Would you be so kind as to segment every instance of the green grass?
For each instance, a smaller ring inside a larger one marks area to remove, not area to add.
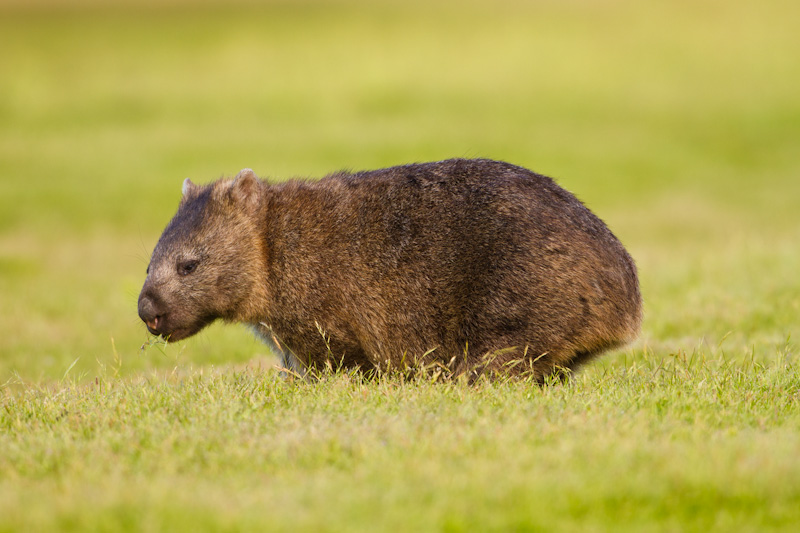
[[[796,343],[800,313],[800,160],[797,156],[800,122],[799,7],[784,1],[562,2],[413,2],[350,0],[252,3],[100,3],[42,0],[28,5],[0,4],[0,530],[538,530],[791,530],[800,520],[800,383]],[[179,345],[141,347],[148,339],[135,311],[149,253],[176,206],[183,177],[202,182],[249,167],[275,179],[452,157],[477,156],[504,159],[556,177],[600,215],[630,249],[640,268],[646,315],[641,340],[592,364],[566,385],[539,388],[525,382],[464,384],[386,378],[368,383],[343,374],[304,384],[278,378],[272,355],[242,327],[219,325]]]
[[[529,382],[465,384],[387,379],[369,383],[342,373],[315,383],[288,382],[257,366],[235,370],[199,370],[127,380],[101,379],[87,387],[32,388],[9,400],[0,418],[4,452],[0,469],[7,477],[0,485],[2,520],[10,528],[122,529],[299,530],[571,530],[762,530],[796,526],[800,493],[799,430],[800,386],[797,369],[784,354],[762,365],[752,358],[739,362],[706,361],[697,354],[668,357],[658,363],[631,361],[623,369],[588,370],[566,386],[540,388]]]

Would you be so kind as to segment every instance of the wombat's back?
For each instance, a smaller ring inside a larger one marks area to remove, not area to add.
[[[262,336],[278,338],[298,366],[317,365],[327,360],[347,366],[398,366],[422,358],[426,364],[436,360],[460,371],[532,372],[539,380],[559,367],[572,369],[604,350],[626,343],[637,335],[641,317],[641,302],[635,264],[611,231],[577,199],[548,178],[513,165],[487,160],[451,160],[349,174],[335,174],[316,182],[291,182],[273,186],[264,207],[267,274],[272,295],[261,329]]]

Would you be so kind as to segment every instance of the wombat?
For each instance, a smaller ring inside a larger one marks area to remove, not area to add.
[[[442,366],[457,375],[531,375],[541,383],[553,374],[564,375],[604,351],[634,340],[640,328],[642,304],[635,263],[606,225],[571,194],[549,178],[507,163],[480,159],[457,159],[354,173],[339,172],[316,181],[298,179],[270,185],[245,168],[235,177],[200,186],[185,179],[179,208],[155,246],[137,308],[150,333],[175,342],[195,334],[217,319],[246,323],[281,356],[284,368],[299,374],[326,367],[371,370]]]

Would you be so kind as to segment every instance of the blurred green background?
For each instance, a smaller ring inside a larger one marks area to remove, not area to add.
[[[624,365],[632,359],[722,343],[733,354],[773,355],[798,329],[800,273],[800,60],[800,4],[779,0],[753,1],[411,1],[323,0],[255,2],[73,2],[65,1],[0,2],[0,383],[58,380],[66,371],[89,378],[110,368],[124,374],[155,368],[240,363],[270,355],[243,327],[216,325],[195,338],[164,350],[139,348],[148,339],[136,313],[136,300],[150,252],[177,205],[184,177],[203,183],[246,167],[274,180],[453,157],[487,157],[506,160],[554,177],[604,219],[632,252],[639,267],[647,309],[642,338],[631,351],[609,356],[603,364]]]

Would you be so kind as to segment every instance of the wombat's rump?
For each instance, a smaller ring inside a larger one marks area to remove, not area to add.
[[[459,159],[364,172],[334,174],[317,181],[296,180],[270,185],[246,169],[234,177],[199,187],[186,180],[180,207],[155,248],[139,300],[139,313],[151,332],[176,340],[192,335],[217,318],[248,323],[282,355],[285,366],[301,373],[312,367],[403,368],[408,365],[440,363],[457,372],[531,373],[539,380],[561,369],[572,369],[605,350],[622,345],[637,336],[641,319],[641,299],[634,262],[607,226],[572,195],[549,178],[503,162]]]

